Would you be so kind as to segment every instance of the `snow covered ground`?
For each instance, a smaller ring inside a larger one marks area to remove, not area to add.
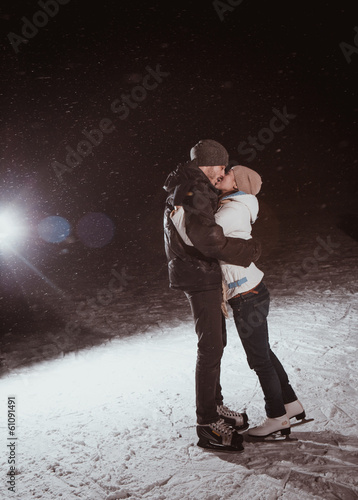
[[[272,245],[261,261],[272,296],[269,324],[272,347],[283,363],[309,417],[315,420],[292,429],[292,441],[246,443],[242,454],[209,452],[196,447],[194,392],[194,377],[196,342],[189,307],[183,295],[168,289],[166,271],[162,262],[146,271],[147,280],[130,280],[124,294],[118,290],[118,299],[98,309],[95,316],[81,318],[84,331],[96,331],[106,338],[78,349],[80,336],[67,337],[64,331],[52,332],[52,343],[57,338],[60,351],[66,336],[67,348],[40,363],[46,337],[12,338],[12,348],[3,354],[6,369],[0,381],[2,450],[0,456],[2,475],[1,498],[53,500],[57,499],[112,500],[119,499],[272,500],[333,499],[352,500],[358,498],[358,474],[357,337],[358,329],[357,242],[338,228],[336,219],[323,213],[304,218],[290,213],[277,230],[272,224],[270,231]],[[237,409],[246,408],[252,425],[258,423],[264,415],[262,394],[255,374],[248,368],[233,320],[228,319],[228,344],[223,358],[222,383],[227,406]],[[8,396],[16,397],[16,493],[7,491],[8,454],[7,407]],[[103,326],[103,319],[110,317],[117,326],[115,330]],[[91,291],[81,289],[77,297],[91,296]],[[77,349],[68,347],[77,342]]]

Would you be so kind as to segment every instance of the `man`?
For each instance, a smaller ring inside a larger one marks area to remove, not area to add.
[[[198,342],[196,370],[196,402],[198,445],[207,448],[217,448],[242,452],[242,436],[234,429],[243,430],[248,427],[246,414],[234,412],[224,406],[220,383],[220,367],[223,350],[226,344],[226,335],[225,320],[221,310],[222,298],[222,278],[218,260],[246,267],[259,258],[260,246],[254,239],[246,240],[225,237],[221,226],[216,224],[214,215],[217,208],[219,191],[214,186],[223,179],[228,161],[228,153],[222,145],[212,140],[201,140],[190,151],[191,161],[179,166],[167,178],[164,188],[169,194],[166,203],[164,218],[165,248],[168,261],[170,287],[184,291],[190,303],[194,319]],[[179,205],[184,208],[185,225],[186,233],[194,246],[187,245],[180,236],[171,219],[171,215]]]

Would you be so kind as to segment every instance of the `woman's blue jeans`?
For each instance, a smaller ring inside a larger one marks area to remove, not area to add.
[[[268,333],[267,318],[269,311],[270,296],[268,290],[262,281],[253,291],[244,295],[229,300],[229,303],[232,308],[235,322],[242,344],[246,353],[248,363],[251,369],[255,370],[264,394],[266,415],[270,418],[280,417],[286,413],[284,405],[297,399],[296,395],[289,382],[288,377],[282,365],[270,348]]]

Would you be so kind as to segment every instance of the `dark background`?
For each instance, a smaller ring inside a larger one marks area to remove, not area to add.
[[[357,219],[357,92],[358,54],[353,53],[349,64],[342,51],[339,43],[354,44],[358,22],[358,6],[351,2],[272,2],[247,0],[225,12],[221,21],[213,2],[130,2],[70,0],[33,38],[20,45],[16,55],[7,37],[9,31],[21,35],[23,15],[31,20],[40,7],[36,1],[1,2],[1,108],[0,205],[20,205],[31,233],[21,252],[43,273],[68,293],[107,282],[110,269],[114,266],[130,268],[138,287],[145,283],[145,269],[156,268],[160,274],[165,271],[162,231],[162,212],[165,194],[162,188],[167,175],[180,162],[188,160],[190,148],[200,139],[211,138],[220,142],[227,148],[232,159],[257,170],[265,181],[260,196],[263,223],[267,220],[268,236],[272,228],[265,213],[279,221],[293,212],[299,218],[311,213],[335,214],[346,231],[356,235]],[[102,118],[111,118],[117,129],[104,137],[101,144],[60,182],[51,165],[54,160],[65,163],[66,145],[74,147],[83,139],[82,130],[97,128]],[[169,74],[122,122],[111,112],[111,102],[141,83],[148,65],[154,69],[158,65]],[[297,117],[248,163],[237,151],[238,144],[268,125],[275,109],[285,108]],[[76,235],[76,223],[88,212],[104,212],[115,223],[115,234],[111,243],[103,248],[90,249]],[[47,295],[55,292],[14,257],[2,262],[3,278],[28,297],[36,286],[38,292]],[[40,220],[49,215],[58,215],[68,219],[72,227],[71,238],[60,244],[45,243],[38,236],[36,228]]]

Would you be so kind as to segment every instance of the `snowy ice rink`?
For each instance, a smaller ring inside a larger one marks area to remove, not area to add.
[[[117,328],[101,343],[81,349],[70,349],[44,362],[35,362],[40,345],[21,342],[4,358],[8,368],[0,381],[2,408],[5,413],[8,396],[16,396],[16,494],[13,498],[108,500],[123,499],[192,499],[199,500],[240,499],[274,500],[331,499],[351,500],[358,497],[357,320],[357,287],[353,271],[357,269],[357,243],[326,217],[312,217],[304,235],[300,229],[300,220],[290,214],[293,229],[277,239],[275,252],[263,259],[272,296],[269,324],[272,347],[282,361],[311,422],[292,428],[292,441],[245,443],[245,452],[238,454],[204,451],[196,446],[194,391],[194,376],[196,340],[188,306],[182,294],[168,290],[165,263],[147,270],[148,281],[138,285],[135,279],[130,282],[124,296],[118,292],[118,298],[93,317],[82,320],[84,328],[106,332],[104,317],[111,317]],[[228,322],[228,343],[223,358],[222,383],[227,405],[237,409],[246,408],[252,425],[258,423],[263,416],[263,398],[255,374],[248,368],[232,317]],[[6,481],[7,457],[1,453],[2,482]],[[62,331],[52,335],[52,343],[57,337],[60,348],[66,335]],[[5,449],[5,427],[2,422],[2,442]]]

